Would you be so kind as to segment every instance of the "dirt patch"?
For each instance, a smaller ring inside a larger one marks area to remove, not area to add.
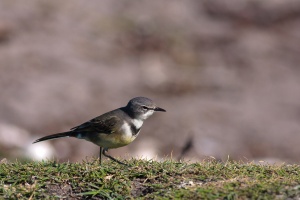
[[[68,199],[77,199],[73,193],[72,188],[71,186],[67,184],[63,185],[57,185],[51,184],[46,186],[47,190],[47,193],[51,195],[59,196],[60,198],[64,198],[68,197]]]
[[[144,183],[145,180],[143,179],[136,179],[135,181],[134,179],[132,186],[131,195],[134,197],[139,197],[144,196],[150,193],[154,192],[154,189],[149,186],[145,186]]]

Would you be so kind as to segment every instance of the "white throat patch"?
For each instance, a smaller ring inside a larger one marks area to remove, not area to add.
[[[148,110],[145,114],[141,115],[141,118],[144,120],[150,117],[154,112],[154,110]]]
[[[141,128],[143,124],[143,120],[137,119],[133,119],[132,121],[133,125],[137,128],[135,129],[140,129]]]

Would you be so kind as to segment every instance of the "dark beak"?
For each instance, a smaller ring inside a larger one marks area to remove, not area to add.
[[[157,107],[153,109],[155,110],[153,111],[157,111],[166,112],[166,110],[159,107]]]

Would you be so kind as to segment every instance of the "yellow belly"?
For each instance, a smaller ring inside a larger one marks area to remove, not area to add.
[[[110,134],[105,134],[99,133],[101,134],[94,134],[93,138],[89,139],[87,137],[87,140],[99,146],[106,148],[116,148],[128,145],[129,144],[136,138],[138,134],[134,135],[134,136],[127,134],[114,133]]]

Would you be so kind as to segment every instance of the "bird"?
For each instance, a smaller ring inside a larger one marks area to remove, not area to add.
[[[99,158],[100,166],[102,162],[102,155],[118,163],[124,165],[128,165],[107,154],[108,150],[125,146],[129,144],[134,141],[139,134],[142,126],[145,120],[149,118],[153,113],[157,111],[166,112],[166,110],[157,106],[151,99],[144,97],[135,97],[130,100],[126,106],[118,108],[109,112],[105,113],[90,120],[78,126],[71,128],[70,131],[63,132],[50,135],[40,138],[34,141],[33,144],[38,142],[60,138],[67,137],[74,137],[80,139],[84,139],[97,145],[100,147]]]

